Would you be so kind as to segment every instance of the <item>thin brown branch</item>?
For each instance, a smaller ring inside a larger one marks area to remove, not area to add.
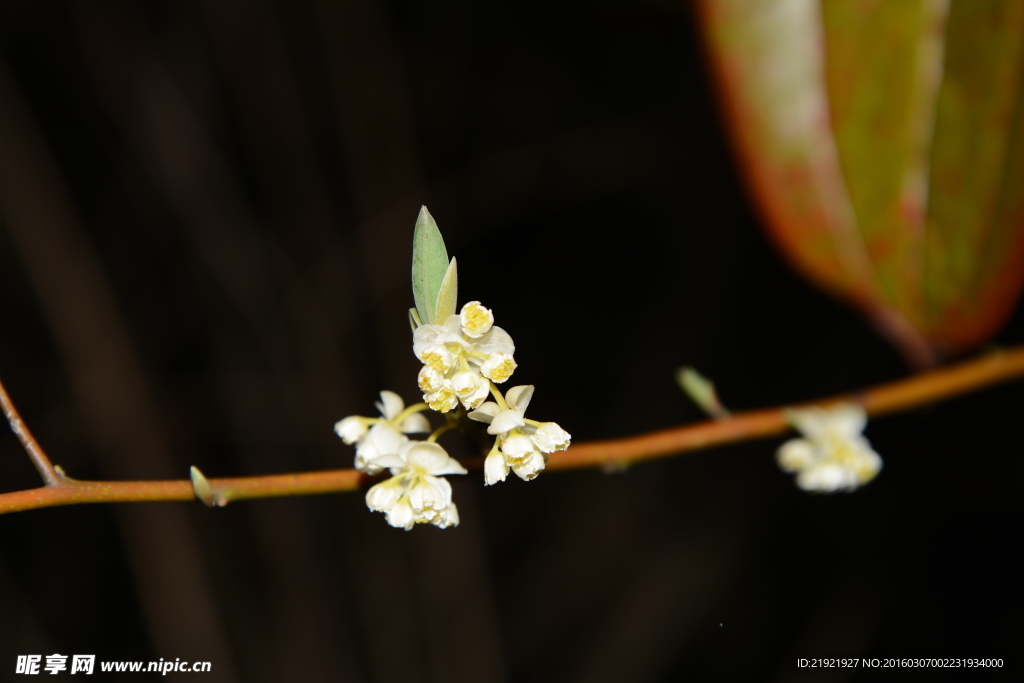
[[[320,494],[357,490],[370,480],[366,475],[351,469],[251,477],[207,479],[194,469],[193,480],[116,482],[77,481],[60,475],[35,445],[42,462],[49,466],[56,479],[45,487],[0,495],[0,513],[81,503],[173,501],[196,499],[195,480],[201,481],[203,501],[210,505],[224,505],[235,500]],[[789,429],[784,407],[735,413],[729,418],[698,423],[619,439],[585,442],[551,456],[546,469],[553,470],[601,466],[618,466],[733,443],[783,434]],[[835,396],[790,407],[823,406],[846,401],[859,402],[872,417],[902,411],[969,393],[982,388],[1024,376],[1024,347],[992,352],[982,357],[855,393]],[[5,413],[31,456],[33,441],[4,392],[2,396]],[[482,458],[464,463],[469,469],[480,469]]]
[[[190,480],[141,481],[114,482],[110,481],[82,481],[66,478],[58,485],[4,494],[0,494],[0,514],[33,509],[83,503],[185,501],[197,499]],[[254,498],[298,496],[357,490],[368,478],[364,474],[352,469],[336,470],[251,477],[208,479],[214,505],[222,506],[231,501]]]
[[[785,434],[790,428],[785,412],[787,408],[800,408],[814,405],[823,407],[842,402],[855,402],[861,404],[870,416],[878,416],[906,410],[933,403],[1024,376],[1024,346],[1012,349],[998,350],[981,357],[854,393],[844,394],[795,405],[737,413],[728,418],[677,427],[621,439],[587,442],[571,447],[568,451],[552,455],[547,469],[568,469],[598,466],[623,465],[738,442]]]
[[[16,434],[45,483],[49,487],[60,486],[64,478],[51,462],[21,418],[16,408],[7,393],[2,381],[0,381],[0,404],[12,430]]]

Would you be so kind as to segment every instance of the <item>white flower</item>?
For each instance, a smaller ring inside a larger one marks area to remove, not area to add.
[[[506,462],[511,465],[512,470],[518,476],[525,481],[533,480],[546,466],[547,459],[545,455],[538,451],[534,450],[526,454],[517,461]]]
[[[421,413],[417,412],[403,416],[404,403],[400,396],[391,391],[381,391],[381,400],[375,404],[382,416],[381,418],[369,418],[357,416],[350,416],[336,423],[335,431],[347,444],[356,444],[355,468],[373,475],[380,472],[383,466],[375,462],[379,457],[397,454],[401,445],[410,440],[403,434],[430,432],[430,425]]]
[[[555,423],[551,422],[543,424],[538,428],[533,436],[533,440],[541,451],[548,453],[567,449],[571,438],[568,432]]]
[[[428,365],[424,365],[421,369],[418,375],[418,385],[425,394],[436,392],[442,389],[446,386],[446,381],[443,374]]]
[[[882,468],[882,460],[861,433],[866,425],[867,414],[859,404],[845,403],[827,409],[813,408],[789,411],[789,420],[805,437],[787,441],[777,450],[777,462],[784,471],[797,473],[796,482],[799,487],[808,491],[832,492],[840,490],[851,491],[873,479]]]
[[[449,316],[443,324],[421,325],[414,332],[413,352],[424,365],[419,376],[419,384],[424,393],[424,399],[435,411],[446,412],[452,409],[460,402],[469,410],[478,407],[489,391],[488,380],[500,383],[508,379],[516,367],[514,356],[515,348],[511,338],[504,330],[493,325],[493,313],[474,301],[463,306],[460,314]]]
[[[492,354],[480,365],[480,372],[486,377],[496,383],[504,383],[512,374],[517,366],[512,355],[498,352]]]
[[[451,485],[440,475],[453,474],[465,474],[466,470],[437,443],[411,441],[401,445],[396,454],[382,457],[376,463],[390,467],[393,477],[374,486],[367,492],[366,501],[369,509],[386,513],[386,519],[391,526],[410,529],[417,523],[431,523],[441,528],[456,526],[459,522],[458,512],[451,498]]]
[[[501,409],[495,402],[486,402],[469,414],[469,418],[489,424],[487,432],[498,437],[497,446],[485,459],[484,467],[486,484],[491,485],[499,481],[504,481],[510,468],[523,480],[534,479],[545,467],[547,454],[568,448],[571,436],[555,423],[542,423],[525,419],[525,411],[535,390],[532,385],[512,387],[505,395],[506,409]]]
[[[477,301],[473,301],[465,304],[461,310],[460,317],[460,322],[463,333],[468,336],[474,338],[478,338],[490,330],[494,321],[494,317],[492,311],[484,307]]]
[[[467,370],[456,373],[451,380],[451,387],[455,394],[467,409],[476,409],[488,395],[490,390],[490,385],[488,381],[475,372]]]

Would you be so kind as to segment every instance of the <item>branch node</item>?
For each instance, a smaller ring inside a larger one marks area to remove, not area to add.
[[[608,460],[601,464],[600,468],[603,474],[621,474],[626,472],[630,467],[632,463],[627,460]]]

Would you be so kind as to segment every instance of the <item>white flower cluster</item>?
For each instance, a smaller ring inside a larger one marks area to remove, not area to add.
[[[416,523],[431,523],[442,528],[457,525],[459,520],[456,505],[451,501],[451,486],[441,475],[466,473],[465,469],[437,443],[410,440],[405,433],[430,432],[430,425],[420,411],[426,408],[423,404],[406,409],[400,396],[390,391],[381,391],[381,401],[376,404],[382,418],[351,416],[336,423],[335,432],[348,444],[356,444],[355,468],[372,475],[388,468],[393,477],[372,487],[367,494],[366,501],[371,510],[385,512],[387,521],[393,526],[409,529]]]
[[[784,471],[797,473],[796,482],[799,487],[808,491],[831,492],[842,490],[851,491],[873,479],[882,468],[882,460],[861,433],[866,425],[867,417],[863,407],[847,402],[828,409],[812,408],[789,411],[790,422],[803,434],[804,438],[793,439],[781,445],[777,453],[777,462]]]
[[[386,518],[390,526],[411,529],[415,523],[430,523],[442,528],[458,525],[459,519],[456,507],[452,500],[451,484],[440,475],[453,474],[465,474],[466,470],[439,445],[431,442],[409,442],[402,445],[396,455],[383,456],[378,459],[379,464],[390,466],[391,478],[372,487],[367,493],[366,500],[369,509],[386,513]]]
[[[499,481],[504,481],[510,468],[523,480],[533,479],[545,466],[548,454],[568,448],[571,436],[555,422],[542,423],[526,419],[524,414],[534,392],[533,385],[511,387],[504,398],[505,408],[492,401],[485,402],[476,410],[469,414],[470,419],[489,424],[487,432],[498,437],[495,446],[485,460],[485,484],[491,485]]]
[[[440,428],[423,441],[411,440],[407,434],[430,432],[431,427],[421,412],[429,408],[445,414],[461,403],[473,420],[488,424],[487,432],[497,438],[484,464],[486,486],[505,480],[510,469],[523,480],[533,479],[545,468],[549,454],[568,448],[571,436],[554,422],[543,423],[525,418],[525,411],[534,393],[534,386],[514,386],[503,396],[495,384],[506,381],[516,368],[512,338],[502,329],[493,325],[494,315],[476,300],[463,306],[459,314],[447,316],[443,324],[418,324],[418,315],[414,317],[414,353],[424,364],[417,379],[426,402],[407,407],[397,394],[384,390],[377,405],[381,418],[350,416],[336,423],[335,431],[348,444],[356,446],[355,468],[372,476],[388,469],[392,477],[371,487],[365,499],[370,510],[384,512],[390,526],[411,529],[416,523],[429,523],[445,529],[460,522],[450,483],[442,476],[467,473],[464,467],[435,442],[438,436],[455,422]],[[489,394],[496,400],[484,402]]]
[[[415,329],[413,349],[415,355],[424,365],[418,376],[418,383],[424,394],[424,401],[437,412],[449,412],[460,402],[468,411],[477,408],[490,392],[490,382],[502,383],[511,376],[516,367],[513,356],[515,349],[512,339],[502,328],[493,325],[494,319],[492,312],[474,300],[464,305],[459,314],[448,317],[443,324],[424,324]]]
[[[511,468],[522,480],[532,480],[545,467],[548,454],[568,448],[571,436],[555,423],[543,423],[526,419],[524,414],[534,391],[534,386],[514,386],[503,397],[494,384],[506,381],[517,367],[513,357],[515,347],[510,336],[502,329],[495,326],[493,313],[475,300],[462,306],[460,314],[449,316],[443,325],[421,325],[415,329],[413,352],[424,364],[419,374],[419,385],[429,406],[440,412],[450,411],[460,402],[469,412],[470,419],[488,424],[487,432],[497,437],[494,446],[485,461],[485,482],[488,486],[504,480]],[[483,401],[491,393],[497,402]]]
[[[410,410],[406,410],[402,398],[392,391],[381,391],[381,400],[375,404],[382,416],[381,418],[369,418],[351,415],[335,424],[335,431],[347,445],[356,444],[355,468],[372,475],[381,472],[385,465],[376,461],[382,456],[389,456],[397,454],[401,446],[409,441],[407,433],[429,433],[431,429],[429,423],[421,413]]]

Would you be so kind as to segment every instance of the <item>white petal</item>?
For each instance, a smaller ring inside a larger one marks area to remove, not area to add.
[[[510,407],[523,413],[525,412],[532,398],[534,391],[534,385],[523,385],[510,388],[505,395],[506,401]]]
[[[407,530],[411,530],[414,524],[414,514],[412,508],[408,502],[407,498],[403,497],[386,513],[386,520],[392,526],[398,528],[403,528]]]
[[[369,489],[366,496],[366,502],[370,510],[386,512],[392,509],[395,505],[401,494],[401,487],[397,478],[393,478],[377,484]]]
[[[418,512],[427,509],[441,510],[451,504],[451,488],[449,483],[443,478],[424,476],[408,490],[408,498],[414,512]]]
[[[385,390],[380,393],[381,401],[376,404],[378,409],[386,420],[392,420],[400,414],[404,408],[404,402],[400,396],[393,392]]]
[[[379,456],[380,454],[371,439],[364,439],[356,445],[356,453],[357,459],[361,458],[368,462]]]
[[[434,521],[434,524],[440,528],[446,528],[456,526],[459,524],[459,516],[455,504],[451,503],[448,507],[443,510]]]
[[[487,423],[491,423],[495,417],[502,411],[496,403],[488,401],[484,403],[468,415],[469,418],[479,422]]]
[[[447,465],[442,469],[432,472],[431,474],[439,476],[443,475],[458,474],[467,474],[467,470],[455,459],[450,457]]]
[[[429,433],[431,430],[430,423],[423,414],[418,412],[409,416],[401,423],[400,428],[403,433]]]
[[[489,486],[494,484],[499,481],[504,481],[509,470],[508,466],[501,452],[492,452],[487,457],[484,464],[485,484]]]
[[[843,489],[854,489],[857,484],[856,479],[851,471],[834,463],[825,463],[820,465],[816,465],[802,471],[797,477],[796,481],[798,486],[803,489],[809,491],[832,492]]]
[[[375,464],[364,455],[357,452],[354,461],[354,468],[370,475],[374,475],[382,471],[383,467]]]
[[[340,421],[335,424],[335,430],[339,437],[341,437],[345,443],[350,445],[356,442],[364,436],[367,432],[368,428],[364,418],[357,416],[350,416]]]
[[[525,424],[523,412],[516,410],[503,410],[493,420],[487,430],[489,434],[495,435],[502,434]]]
[[[363,443],[372,446],[376,453],[373,457],[377,455],[385,455],[398,453],[400,445],[408,439],[386,423],[378,423],[371,427]]]
[[[368,460],[368,464],[379,471],[382,468],[391,468],[394,474],[398,470],[405,470],[408,464],[396,453],[391,454],[384,454],[378,455]]]
[[[400,454],[407,464],[422,474],[434,474],[448,467],[450,458],[446,451],[439,444],[431,442],[411,442],[401,447]]]
[[[813,445],[806,439],[792,439],[781,445],[776,453],[776,460],[782,470],[789,472],[795,472],[809,466],[817,457]]]
[[[510,356],[514,356],[515,350],[515,346],[510,336],[500,327],[494,326],[485,334],[475,341],[472,345],[473,350],[487,354],[501,353]]]
[[[421,360],[423,351],[429,346],[437,344],[439,339],[445,334],[445,328],[439,325],[422,325],[414,331],[414,336],[413,351],[416,358]]]
[[[512,469],[523,481],[528,481],[534,478],[544,469],[546,462],[543,455],[535,450],[531,455],[512,465]]]
[[[452,474],[466,474],[467,470],[456,460],[448,455],[444,448],[434,442],[411,442],[401,448],[400,454],[409,467],[414,469],[421,474],[437,476]]]
[[[536,452],[532,442],[527,436],[520,434],[515,434],[506,439],[501,442],[501,450],[507,456],[514,459],[520,459],[530,454]]]
[[[453,314],[447,318],[443,324],[444,338],[447,341],[458,339],[464,343],[461,326],[461,317],[457,314]]]

